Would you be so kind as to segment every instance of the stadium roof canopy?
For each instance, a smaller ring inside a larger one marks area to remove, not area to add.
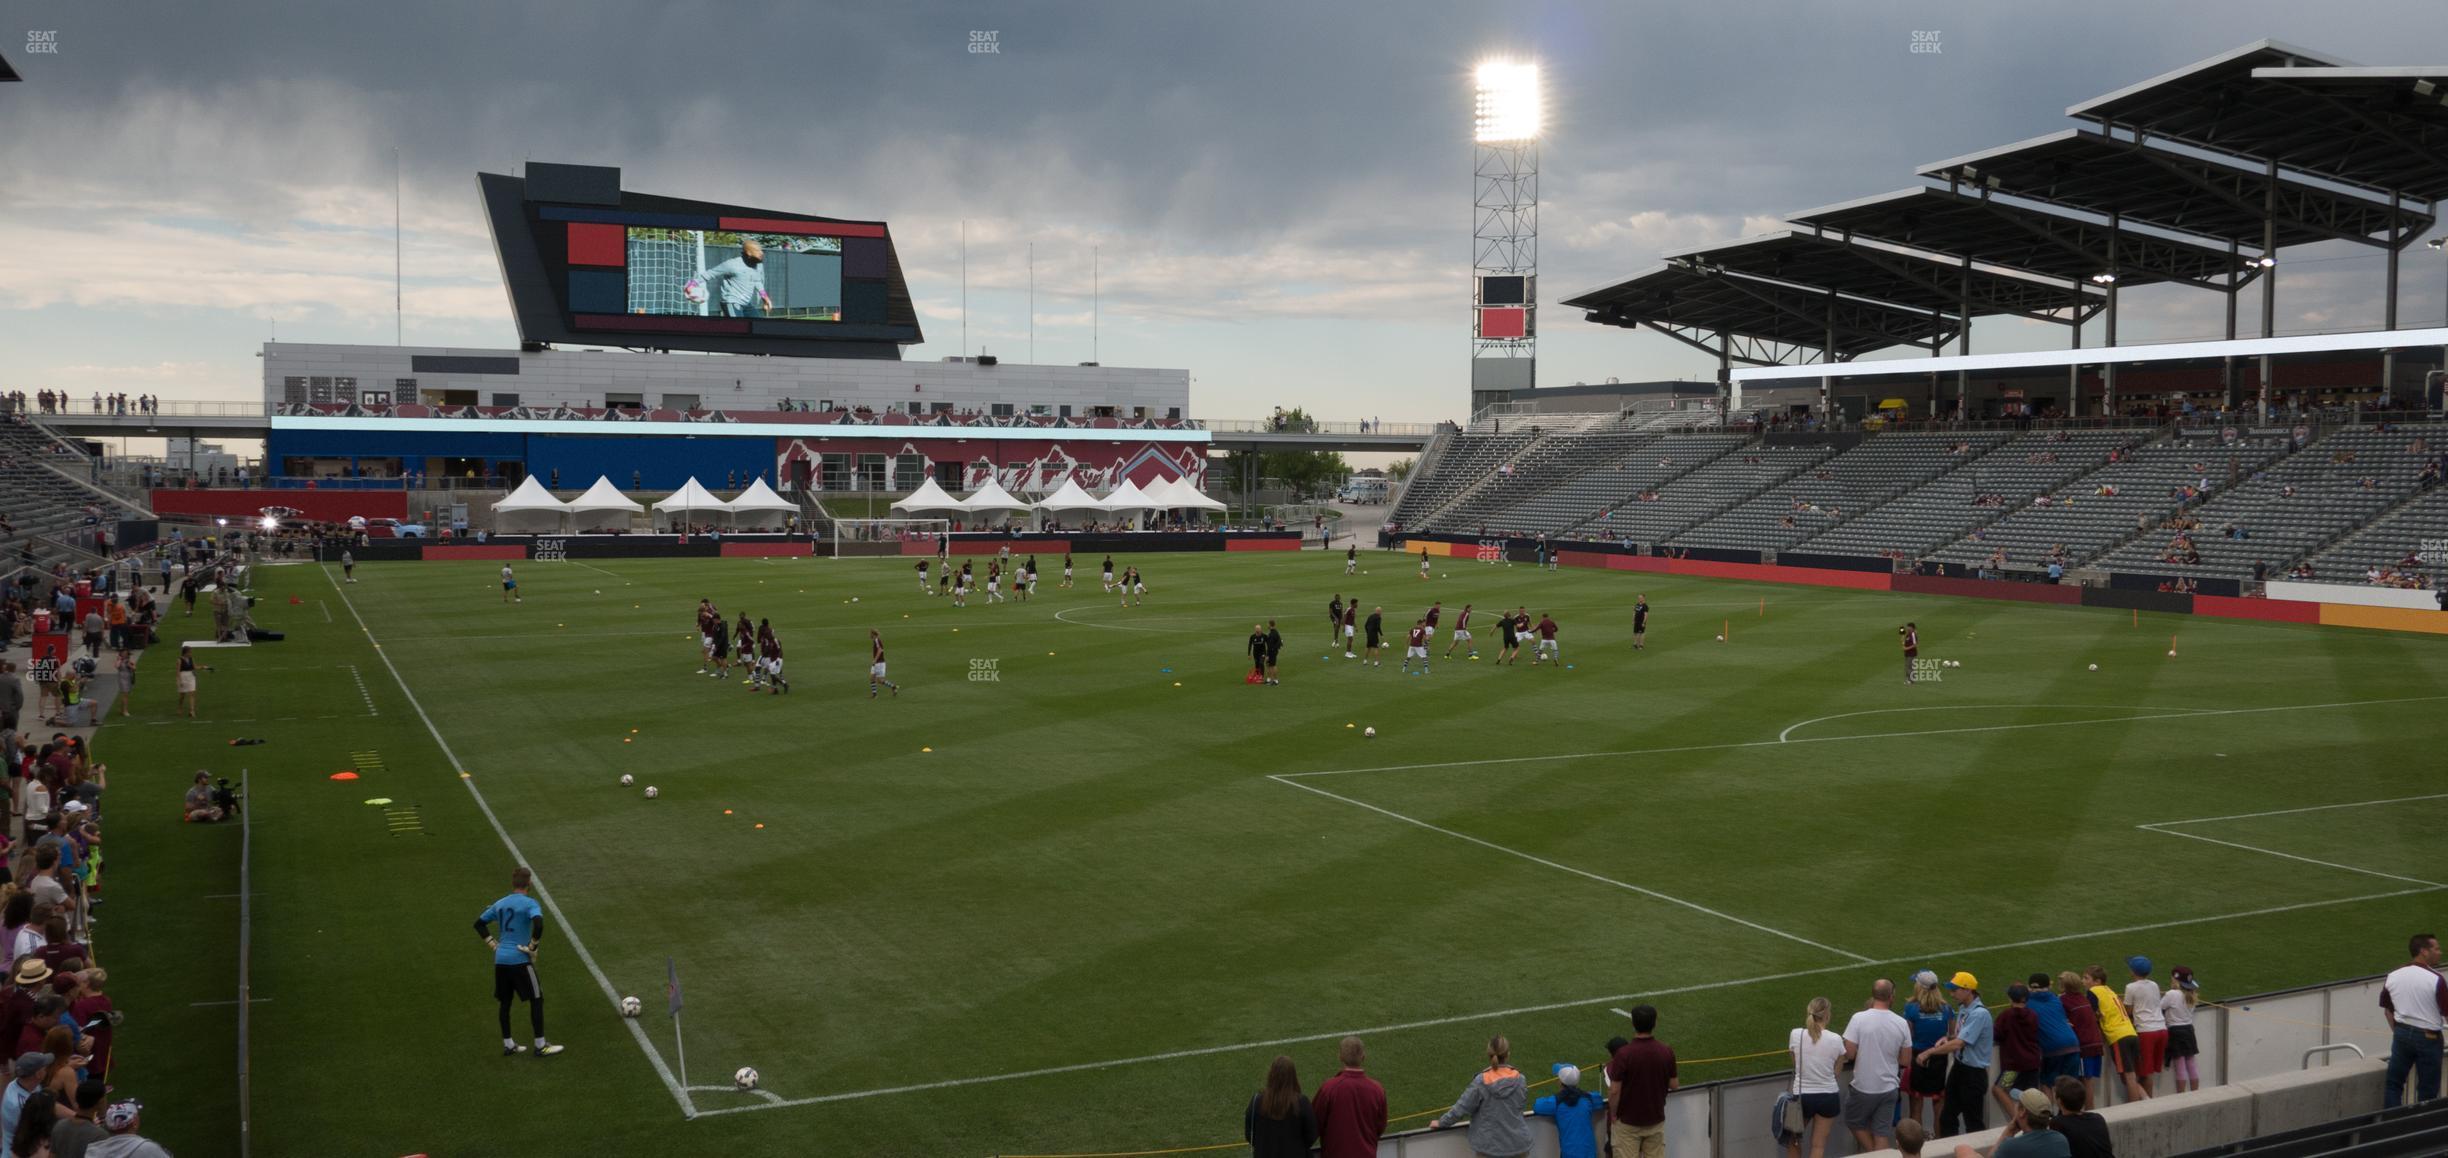
[[[1863,236],[2066,280],[2085,280],[2113,269],[2123,285],[2180,282],[2227,290],[2232,277],[2250,277],[2244,263],[2225,247],[2105,222],[2005,199],[1987,191],[1973,194],[1929,187],[1915,187],[1791,215],[1790,220],[1815,231],[1840,237]]]
[[[2094,128],[2078,127],[1918,168],[1918,174],[1966,190],[1993,190],[2088,212],[2144,222],[2260,252],[2265,242],[2264,217],[2274,223],[2274,248],[2335,240],[2382,246],[2399,245],[2426,230],[2433,220],[2428,212],[2391,207],[2385,198],[2301,178],[2281,169],[2274,182],[2265,167],[2240,159],[2111,137]]]
[[[2009,314],[2061,323],[2079,299],[2085,317],[2105,302],[2094,286],[2068,279],[2049,278],[1919,251],[1859,241],[1851,242],[1797,230],[1781,231],[1668,256],[1668,263],[1694,268],[1728,270],[1920,310],[1958,314]]]
[[[1671,262],[1664,268],[1568,299],[1562,304],[1587,311],[1588,321],[1628,328],[1646,327],[1735,363],[1766,365],[1787,361],[1800,349],[1820,351],[1827,360],[1848,360],[1858,354],[1902,344],[1938,347],[1960,331],[1960,320],[1935,310],[1915,309],[1723,269]],[[1722,336],[1722,348],[1709,335]]]
[[[2448,200],[2448,108],[2440,104],[2443,67],[2368,69],[2272,40],[2262,40],[2067,108],[2069,116],[2148,135],[2169,137],[2270,162],[2334,181],[2430,201]]]

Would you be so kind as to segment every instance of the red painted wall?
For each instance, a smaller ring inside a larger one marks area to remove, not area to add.
[[[304,512],[302,518],[340,523],[352,517],[408,519],[405,491],[334,491],[291,489],[158,489],[150,491],[150,505],[157,513],[256,518],[265,506],[285,506]]]
[[[1890,589],[1902,592],[2072,605],[2081,605],[2081,588],[2077,586],[2058,586],[2030,583],[1962,579],[1937,576],[1894,575]]]
[[[2316,624],[2321,622],[2321,604],[2300,601],[2196,595],[2194,599],[2195,614],[2266,621]]]

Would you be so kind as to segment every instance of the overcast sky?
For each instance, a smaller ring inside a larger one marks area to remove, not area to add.
[[[2435,64],[2448,55],[2448,5],[2435,0],[2315,4],[2296,1],[1689,0],[1676,3],[698,3],[663,1],[199,4],[136,0],[78,6],[48,1],[0,6],[0,51],[28,80],[0,93],[0,387],[150,392],[169,398],[257,397],[260,340],[389,341],[393,336],[392,150],[402,166],[407,342],[503,347],[515,340],[472,179],[531,159],[619,165],[630,189],[891,223],[929,341],[906,356],[930,360],[962,350],[960,229],[968,226],[968,346],[1012,360],[1030,359],[1027,250],[1035,245],[1035,360],[1089,360],[1091,247],[1102,250],[1102,361],[1190,370],[1195,413],[1230,418],[1297,403],[1326,418],[1459,418],[1467,405],[1471,64],[1500,51],[1542,61],[1552,110],[1543,159],[1541,383],[1710,375],[1709,361],[1662,338],[1593,326],[1554,302],[1647,269],[1659,253],[1765,231],[1787,213],[1909,185],[1913,166],[2059,129],[2065,106],[2265,36],[2366,64]],[[2287,254],[2280,330],[2376,326],[2382,267],[2377,252],[2345,245]],[[2199,290],[2131,294],[2125,338],[2212,335],[2220,302]],[[2415,248],[2404,281],[2408,319],[2436,319],[2444,306],[2438,255]],[[1976,350],[2063,344],[2062,330],[1993,324],[1976,333]],[[56,53],[27,54],[27,32],[56,32]],[[1939,53],[1910,52],[1915,31],[1935,31]],[[969,51],[981,31],[1000,51]]]

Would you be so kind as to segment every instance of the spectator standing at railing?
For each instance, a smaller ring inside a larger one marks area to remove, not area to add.
[[[1518,1158],[1530,1152],[1532,1141],[1525,1115],[1527,1107],[1527,1081],[1520,1072],[1509,1065],[1509,1041],[1500,1034],[1491,1038],[1487,1046],[1489,1065],[1472,1079],[1454,1105],[1429,1124],[1431,1129],[1446,1129],[1467,1119],[1467,1140],[1474,1154],[1483,1158]]]
[[[1659,1014],[1653,1006],[1642,1004],[1631,1009],[1634,1039],[1615,1049],[1606,1068],[1613,1111],[1609,1124],[1609,1148],[1614,1158],[1665,1158],[1664,1123],[1667,1096],[1680,1085],[1675,1051],[1653,1037]]]
[[[1357,1036],[1346,1036],[1339,1045],[1340,1072],[1322,1083],[1312,1104],[1321,1158],[1375,1158],[1379,1140],[1387,1125],[1388,1100],[1383,1086],[1367,1074],[1364,1042]]]
[[[1947,986],[1958,1007],[1953,1029],[1941,1042],[1916,1056],[1919,1061],[1950,1055],[1952,1063],[1939,1116],[1938,1136],[1975,1132],[1985,1128],[1985,1103],[1994,1044],[1992,1018],[1980,1001],[1977,977],[1966,971],[1957,972]]]
[[[1557,1128],[1559,1158],[1598,1158],[1595,1124],[1605,1111],[1605,1100],[1582,1089],[1580,1069],[1568,1064],[1559,1063],[1553,1068],[1559,1084],[1559,1092],[1538,1099],[1532,1106],[1531,1114],[1553,1119]]]
[[[1842,1033],[1847,1059],[1853,1063],[1852,1094],[1844,1103],[1844,1120],[1860,1151],[1875,1149],[1878,1136],[1893,1137],[1902,1075],[1911,1068],[1913,1035],[1910,1024],[1894,1010],[1895,990],[1892,980],[1874,980],[1868,1005],[1851,1016]]]
[[[2442,956],[2437,936],[2421,932],[2409,940],[2410,962],[2386,975],[2379,1003],[2392,1030],[2392,1043],[2386,1073],[2384,1108],[2394,1108],[2404,1103],[2406,1080],[2410,1072],[2415,1080],[2414,1102],[2427,1102],[2440,1096],[2444,1024],[2443,1012],[2448,1010],[2448,984],[2438,971]]]
[[[1281,1054],[1271,1064],[1262,1090],[1251,1098],[1245,1112],[1245,1141],[1250,1143],[1253,1158],[1307,1158],[1319,1135],[1310,1100],[1302,1094],[1294,1061]]]

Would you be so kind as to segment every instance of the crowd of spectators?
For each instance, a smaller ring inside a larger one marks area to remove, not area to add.
[[[2195,1022],[2203,1000],[2195,971],[2183,965],[2163,970],[2146,955],[2122,961],[2115,981],[2107,966],[2032,974],[1988,993],[1970,971],[1915,973],[1908,992],[1877,979],[1839,1030],[1829,997],[1810,998],[1782,1050],[1789,1075],[1770,1128],[1790,1158],[1822,1158],[1839,1126],[1859,1152],[1891,1146],[1916,1156],[1930,1140],[1985,1131],[1995,1117],[2004,1134],[1988,1153],[1957,1145],[1955,1158],[2114,1158],[2109,1122],[2096,1111],[2108,1082],[2124,1103],[2196,1091],[2202,1086]],[[1597,1158],[1602,1123],[1605,1151],[1615,1158],[1665,1158],[1666,1098],[1681,1085],[1676,1054],[1656,1036],[1660,1012],[1645,1003],[1628,1010],[1634,1036],[1607,1041],[1601,1081],[1593,1083],[1574,1064],[1559,1062],[1535,1082],[1512,1064],[1509,1039],[1497,1034],[1450,1107],[1423,1124],[1428,1130],[1463,1129],[1471,1152],[1484,1158],[1518,1158],[1533,1151],[1530,1118],[1554,1120],[1562,1158]],[[1244,1110],[1244,1137],[1258,1158],[1372,1158],[1389,1124],[1387,1090],[1367,1073],[1362,1039],[1346,1036],[1338,1047],[1336,1074],[1304,1096],[1295,1059],[1278,1055]],[[2388,975],[2379,1005],[2394,1034],[2385,1104],[2399,1105],[2409,1085],[2417,1102],[2440,1096],[2443,1014],[2448,998],[2436,936],[2410,938],[2411,962]]]

